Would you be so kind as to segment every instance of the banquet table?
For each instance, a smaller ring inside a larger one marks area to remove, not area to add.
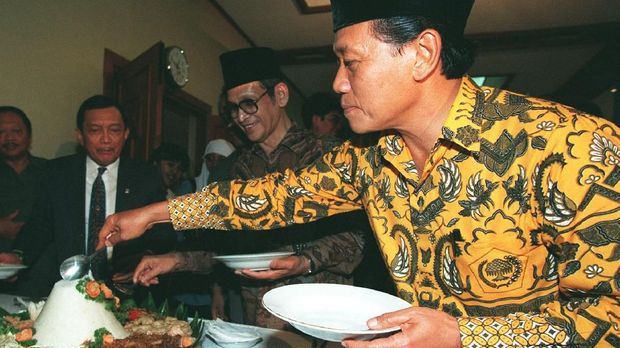
[[[338,342],[325,342],[301,333],[295,333],[286,331],[243,325],[254,330],[261,336],[262,340],[252,348],[331,348],[342,347]],[[11,313],[18,312],[25,309],[17,300],[15,295],[5,294],[0,294],[0,307]],[[203,339],[202,348],[220,348],[217,344],[207,336]],[[24,299],[27,301],[30,299]]]

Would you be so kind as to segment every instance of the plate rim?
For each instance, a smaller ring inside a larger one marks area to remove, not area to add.
[[[287,321],[293,325],[296,324],[302,325],[302,326],[314,329],[318,329],[332,333],[344,334],[357,335],[373,335],[387,333],[396,331],[401,329],[399,326],[392,327],[384,329],[378,330],[366,329],[368,330],[346,330],[346,331],[338,329],[321,326],[307,323],[290,318],[289,318],[274,311],[270,311],[266,306],[266,308],[273,314],[283,320]]]
[[[272,289],[266,293],[261,300],[263,307],[276,316],[283,320],[311,328],[318,329],[334,333],[356,335],[374,335],[392,332],[400,330],[400,326],[397,326],[384,329],[376,330],[369,329],[365,330],[348,330],[344,331],[342,330],[308,323],[288,317],[276,311],[265,303],[265,298],[269,292],[286,287],[301,286],[306,286],[310,287],[318,285],[325,285],[337,287],[346,287],[364,289],[373,292],[375,292],[401,300],[405,304],[411,307],[411,304],[399,297],[373,289],[345,284],[327,283],[303,283],[301,284],[291,284]]]
[[[264,253],[242,254],[219,255],[213,256],[213,259],[222,261],[223,260],[227,260],[229,261],[236,258],[241,258],[247,260],[260,257],[275,257],[290,256],[296,253],[293,251],[284,251],[282,252],[270,252]]]
[[[0,263],[0,271],[2,270],[21,269],[28,268],[28,265],[18,264],[12,264]]]

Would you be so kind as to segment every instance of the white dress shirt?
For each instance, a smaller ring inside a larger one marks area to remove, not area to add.
[[[105,186],[106,198],[106,217],[114,213],[115,211],[117,185],[118,171],[120,159],[118,159],[106,167],[107,169],[101,176]],[[89,238],[89,217],[92,186],[98,174],[98,169],[100,166],[89,157],[86,156],[85,201],[85,235],[86,237],[84,242],[85,248],[86,251]]]

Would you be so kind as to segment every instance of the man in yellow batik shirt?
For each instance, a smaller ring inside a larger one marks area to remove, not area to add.
[[[462,35],[473,1],[461,0],[396,0],[387,2],[332,0],[335,36],[334,50],[340,63],[333,85],[353,130],[359,133],[386,130],[378,145],[360,149],[347,142],[305,169],[274,174],[256,180],[215,183],[198,193],[111,217],[100,233],[100,245],[133,238],[155,221],[171,219],[175,229],[199,228],[232,229],[300,223],[360,208],[366,211],[400,296],[412,303],[412,308],[370,319],[369,327],[375,329],[399,325],[402,332],[369,341],[343,341],[346,347],[616,346],[620,346],[619,266],[620,206],[620,129],[608,121],[556,103],[491,88],[479,87],[465,74],[474,59]],[[295,202],[285,209],[284,200]]]

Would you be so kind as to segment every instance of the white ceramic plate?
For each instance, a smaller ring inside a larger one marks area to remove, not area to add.
[[[251,348],[271,348],[275,347],[280,348],[309,348],[313,347],[312,342],[309,338],[290,332],[285,331],[252,326],[233,323],[226,323],[238,330],[240,330],[258,334],[261,339]],[[205,336],[200,347],[205,348],[234,347],[237,348],[243,347],[247,347],[247,344],[239,343],[241,345],[233,345],[231,346],[224,342],[217,343],[214,339],[209,336],[207,331],[205,328]],[[205,320],[206,324],[213,321],[209,320]]]
[[[378,335],[400,330],[396,327],[382,330],[369,330],[366,323],[368,319],[386,313],[410,307],[409,303],[397,297],[381,292],[370,289],[338,284],[299,284],[283,286],[269,291],[264,296],[262,302],[264,307],[274,315],[288,322],[293,326],[306,334],[328,341],[339,342],[346,339],[368,340]]]
[[[241,326],[219,319],[206,321],[204,322],[206,335],[207,335],[221,347],[226,348],[248,348],[254,346],[262,339],[255,328]]]
[[[269,265],[272,260],[283,257],[293,255],[295,252],[272,252],[268,253],[250,254],[228,255],[215,256],[214,259],[224,263],[228,267],[235,270],[248,269],[256,271],[269,269]]]
[[[6,264],[0,263],[0,279],[5,279],[9,278],[13,276],[20,270],[27,268],[28,266],[24,265],[12,264]]]

